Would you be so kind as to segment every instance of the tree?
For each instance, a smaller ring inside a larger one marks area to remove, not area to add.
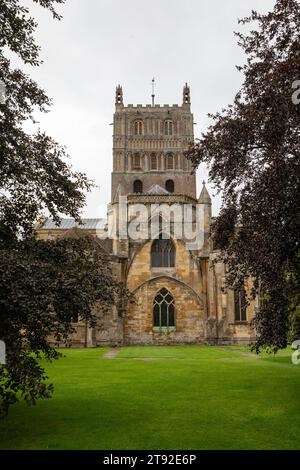
[[[54,241],[40,241],[35,238],[34,225],[40,213],[46,209],[57,223],[61,214],[67,214],[80,222],[80,212],[85,202],[85,191],[90,189],[91,183],[84,174],[76,172],[66,163],[66,150],[39,129],[33,134],[25,133],[24,124],[29,118],[34,122],[33,114],[36,109],[47,112],[51,103],[44,91],[21,70],[13,69],[10,60],[4,55],[7,49],[18,55],[26,65],[39,66],[39,49],[32,37],[37,24],[19,0],[2,0],[0,6],[0,81],[5,87],[5,100],[0,100],[0,339],[5,341],[7,356],[5,365],[0,366],[0,414],[5,415],[10,405],[19,399],[34,404],[38,398],[48,398],[54,388],[47,382],[45,372],[38,361],[42,356],[51,361],[59,356],[48,341],[50,337],[67,342],[72,329],[71,316],[78,312],[90,326],[95,325],[94,307],[100,303],[102,308],[107,308],[126,292],[116,280],[112,271],[109,258],[97,240],[82,236]],[[52,12],[54,18],[60,19],[54,8],[54,4],[62,4],[65,0],[32,0]]]
[[[57,342],[68,344],[69,335],[73,332],[72,318],[79,316],[86,321],[87,325],[93,327],[97,326],[96,306],[98,311],[107,309],[125,293],[122,285],[117,282],[112,273],[111,259],[105,252],[99,240],[83,235],[49,241],[26,240],[1,251],[0,264],[0,331],[3,332],[7,350],[6,366],[1,369],[2,375],[0,381],[1,413],[6,414],[10,405],[16,402],[20,395],[28,404],[35,404],[38,398],[49,398],[54,386],[45,382],[46,376],[38,361],[41,357],[51,360],[60,357],[59,353],[53,349],[50,338]]]
[[[39,214],[46,208],[54,219],[58,220],[58,213],[69,214],[79,221],[79,213],[85,202],[84,191],[90,189],[91,183],[82,173],[74,172],[66,162],[67,155],[65,149],[40,130],[33,134],[25,133],[24,124],[28,119],[34,122],[33,113],[37,109],[43,112],[48,112],[51,102],[43,90],[21,70],[12,68],[10,60],[5,57],[5,49],[9,49],[20,57],[24,63],[34,66],[39,66],[39,49],[34,41],[33,35],[36,25],[34,19],[28,16],[28,8],[21,6],[19,0],[2,0],[0,11],[0,81],[4,84],[6,100],[0,106],[0,244],[16,239],[20,236],[27,237],[31,235],[33,228],[33,224]],[[64,3],[64,0],[33,0],[42,6],[49,9],[55,18],[60,18],[52,5]]]
[[[297,85],[300,78],[300,6],[297,0],[277,0],[273,11],[262,15],[253,10],[248,18],[240,20],[241,25],[253,24],[251,31],[245,34],[237,33],[238,42],[248,57],[245,65],[237,68],[244,74],[244,82],[232,105],[210,117],[214,120],[207,131],[189,150],[186,155],[192,162],[195,169],[202,161],[208,165],[210,178],[222,193],[223,201],[222,209],[212,228],[214,244],[220,248],[222,258],[228,266],[228,285],[233,286],[242,284],[249,275],[254,279],[253,295],[257,294],[261,296],[260,308],[255,317],[255,325],[257,333],[256,350],[266,346],[274,350],[286,347],[290,313],[296,306],[293,299],[299,298],[299,245],[300,106],[297,99]]]

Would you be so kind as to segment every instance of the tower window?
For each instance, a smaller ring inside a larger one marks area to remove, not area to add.
[[[133,188],[133,192],[137,194],[142,193],[143,193],[143,184],[141,180],[136,180],[135,182],[134,180]]]
[[[173,135],[173,122],[171,120],[167,120],[166,122],[165,120],[165,135]]]
[[[141,120],[138,120],[134,122],[134,134],[137,135],[142,135],[143,133],[143,124]]]
[[[141,169],[141,157],[139,153],[137,153],[133,155],[132,165],[133,169]]]
[[[174,181],[172,180],[167,180],[165,184],[165,189],[170,193],[174,193],[175,188]]]
[[[175,266],[175,248],[172,240],[168,239],[163,239],[161,234],[160,237],[153,242],[151,252],[151,266],[155,268],[169,268]]]
[[[166,159],[166,169],[169,170],[173,170],[174,168],[174,155],[170,153],[171,154],[167,154]]]
[[[151,156],[151,170],[157,170],[157,155],[154,153],[152,153]]]
[[[151,130],[152,134],[157,134],[157,130],[156,121],[153,119],[151,120],[152,126]]]
[[[246,293],[244,288],[240,289],[236,289],[234,292],[235,315],[235,321],[239,322],[240,321],[247,321],[247,306]]]
[[[164,328],[175,327],[175,309],[174,298],[166,288],[162,288],[157,295],[154,300],[153,307],[153,326],[155,327]]]

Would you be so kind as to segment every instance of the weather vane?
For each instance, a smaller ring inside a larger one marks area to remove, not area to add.
[[[152,106],[154,106],[155,96],[155,79],[153,76],[152,83]]]

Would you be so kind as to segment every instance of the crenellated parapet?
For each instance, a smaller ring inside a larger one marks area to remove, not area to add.
[[[112,200],[118,186],[121,185],[123,195],[134,193],[135,181],[141,181],[143,189],[147,190],[152,184],[158,184],[166,189],[176,193],[185,193],[196,198],[196,179],[192,172],[191,162],[184,157],[184,153],[194,141],[194,121],[190,106],[190,92],[188,86],[184,86],[184,96],[182,105],[175,104],[171,105],[167,104],[162,105],[156,104],[137,105],[129,104],[125,106],[123,102],[123,91],[119,84],[116,90],[116,110],[114,115],[113,150]]]

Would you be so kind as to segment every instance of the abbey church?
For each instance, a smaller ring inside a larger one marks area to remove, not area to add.
[[[226,266],[218,260],[218,251],[214,249],[210,236],[212,217],[212,202],[204,183],[198,194],[196,184],[196,176],[192,172],[191,164],[183,155],[194,140],[194,122],[191,106],[190,89],[186,83],[183,90],[182,105],[157,105],[154,101],[147,105],[124,105],[121,85],[116,88],[113,140],[113,168],[111,186],[111,200],[108,205],[107,219],[83,219],[79,229],[98,238],[104,249],[110,253],[116,275],[134,295],[134,302],[128,302],[122,310],[115,305],[110,312],[96,312],[99,320],[96,328],[88,328],[79,318],[73,319],[75,330],[72,339],[72,346],[90,347],[114,345],[212,344],[249,343],[255,335],[251,325],[257,306],[255,301],[248,304],[246,300],[248,287],[235,291],[225,288]],[[62,219],[59,227],[50,219],[41,221],[37,227],[38,236],[42,239],[51,239],[70,235],[76,225],[72,219]]]

